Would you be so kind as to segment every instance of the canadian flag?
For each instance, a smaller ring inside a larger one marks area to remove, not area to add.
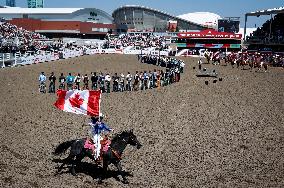
[[[72,113],[85,115],[94,116],[98,116],[100,111],[100,107],[101,91],[86,90],[80,91],[82,90],[72,90],[68,91],[64,90],[58,90],[57,93],[58,99],[54,104],[57,108],[66,112],[70,112]]]

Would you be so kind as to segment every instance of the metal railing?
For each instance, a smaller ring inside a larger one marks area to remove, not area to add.
[[[7,53],[0,53],[0,64],[1,68],[10,67],[15,66],[16,64],[16,60],[18,56],[19,58],[19,54],[15,53],[17,54]]]

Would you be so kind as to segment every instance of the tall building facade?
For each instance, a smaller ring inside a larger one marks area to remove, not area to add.
[[[15,7],[16,5],[15,0],[6,0],[6,6]]]
[[[27,0],[28,6],[28,8],[44,8],[44,0]]]

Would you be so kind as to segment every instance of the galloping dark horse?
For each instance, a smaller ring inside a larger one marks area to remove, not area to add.
[[[123,172],[120,161],[121,160],[121,156],[127,145],[129,144],[137,147],[137,149],[141,148],[142,146],[137,139],[132,130],[130,131],[124,131],[120,134],[116,135],[112,140],[109,149],[105,152],[102,153],[103,165],[103,173],[99,177],[99,183],[102,183],[103,178],[104,179],[107,172],[107,168],[109,164],[114,164],[117,168],[119,173],[123,179],[123,183],[128,183],[125,172]],[[91,150],[84,148],[84,145],[86,141],[86,137],[85,139],[79,139],[65,142],[57,146],[54,153],[55,155],[59,155],[63,153],[70,147],[71,147],[70,153],[68,157],[63,160],[63,164],[59,167],[58,172],[61,171],[65,164],[71,164],[71,171],[72,175],[76,176],[75,167],[77,165],[81,162],[81,160],[87,156],[92,159],[94,159],[93,155]]]

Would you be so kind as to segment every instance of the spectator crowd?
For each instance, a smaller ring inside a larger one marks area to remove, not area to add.
[[[284,44],[284,13],[280,13],[276,15],[272,18],[273,19],[268,20],[259,28],[251,34],[252,35],[248,37],[248,41],[256,42],[271,43],[279,43]]]
[[[168,47],[168,45],[166,45],[166,41],[165,37],[161,36],[156,36],[152,33],[141,33],[137,34],[133,33],[129,33],[127,34],[123,34],[117,37],[112,37],[112,36],[108,34],[106,37],[106,41],[104,45],[104,48],[117,48],[131,46],[138,46],[142,49],[153,47],[160,48],[161,50],[163,49],[167,49]]]
[[[24,52],[27,51],[36,51],[40,49],[48,47],[45,41],[46,37],[37,33],[29,31],[11,24],[7,22],[0,22],[0,44],[1,44],[0,48],[0,52],[3,53],[14,53],[20,51]]]

